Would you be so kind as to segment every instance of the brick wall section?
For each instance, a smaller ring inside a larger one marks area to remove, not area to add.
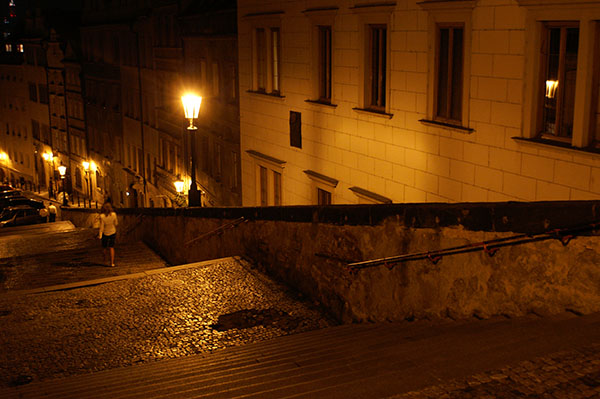
[[[521,315],[530,312],[555,313],[569,309],[583,313],[600,311],[600,258],[598,236],[580,236],[564,247],[557,239],[503,248],[493,257],[480,252],[445,257],[435,265],[427,260],[408,262],[392,268],[376,267],[351,275],[345,269],[346,261],[358,261],[456,246],[511,235],[516,232],[537,233],[560,227],[570,227],[600,219],[600,202],[575,202],[452,204],[358,205],[319,207],[215,208],[183,209],[121,209],[117,211],[120,221],[119,242],[144,239],[173,265],[235,255],[247,256],[259,267],[320,303],[342,321],[393,320],[442,317],[463,318],[472,316],[485,317],[498,314]],[[91,227],[98,213],[89,210],[63,209],[63,217],[82,227]],[[246,222],[223,232],[191,241],[243,216]]]

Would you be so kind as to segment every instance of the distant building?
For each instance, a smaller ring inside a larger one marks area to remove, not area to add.
[[[204,96],[203,109],[198,121],[196,156],[199,161],[197,175],[204,206],[241,204],[241,189],[239,169],[239,118],[235,80],[237,60],[235,11],[230,2],[207,1],[202,3],[148,0],[114,7],[103,2],[85,2],[81,33],[82,41],[85,112],[89,142],[89,157],[98,166],[94,182],[97,193],[111,197],[117,206],[181,206],[186,193],[177,194],[174,182],[185,181],[185,192],[189,187],[191,170],[190,161],[192,152],[180,97],[188,90],[193,90]],[[194,28],[194,21],[209,21],[214,17],[227,23],[215,31]],[[208,70],[199,70],[201,57],[210,60],[208,80],[201,80]],[[191,51],[184,56],[184,44]],[[233,173],[229,165],[238,165]]]
[[[239,114],[238,74],[237,23],[236,0],[212,0],[196,3],[191,3],[190,7],[182,12],[180,18],[182,31],[184,62],[184,86],[191,86],[199,91],[203,98],[201,112],[197,123],[200,128],[196,131],[197,179],[204,193],[203,202],[209,206],[230,206],[241,205],[241,180]]]
[[[600,164],[599,37],[600,2],[585,0],[574,5],[569,0],[429,1],[306,1],[262,2],[238,0],[238,17],[243,205],[356,203],[598,199],[600,195]]]

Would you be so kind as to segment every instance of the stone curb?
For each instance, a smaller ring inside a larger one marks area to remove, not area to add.
[[[213,264],[223,262],[229,260],[233,260],[237,262],[241,262],[241,257],[237,256],[233,256],[186,264],[162,268],[156,269],[130,274],[102,278],[98,279],[82,281],[72,283],[49,286],[34,289],[10,291],[0,294],[0,299],[26,295],[69,290],[93,286],[118,281],[145,277],[157,274],[182,270],[209,266]]]

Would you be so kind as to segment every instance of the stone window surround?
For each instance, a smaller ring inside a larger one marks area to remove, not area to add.
[[[436,95],[437,68],[431,66],[428,71],[427,118],[420,121],[423,123],[435,125],[439,127],[458,130],[468,134],[474,131],[469,127],[470,117],[469,109],[470,97],[470,78],[472,27],[472,11],[475,5],[476,0],[463,0],[461,1],[437,1],[433,2],[425,1],[416,4],[428,12],[428,66],[437,65],[436,59],[437,55],[437,30],[439,24],[459,23],[464,26],[463,63],[462,116],[460,125],[453,125],[443,121],[437,121],[434,114]]]
[[[597,1],[589,0],[578,0],[574,1],[556,0],[550,2],[537,0],[517,0],[518,4],[527,9],[526,37],[531,38],[528,42],[525,50],[526,58],[525,82],[538,82],[541,60],[539,54],[542,39],[543,23],[553,21],[579,21],[579,42],[573,122],[573,132],[570,145],[575,148],[584,148],[592,145],[594,138],[590,124],[593,100],[592,95],[592,82],[594,78],[594,48],[596,40],[600,40],[599,32],[600,6]],[[538,84],[525,86],[523,113],[523,138],[533,140],[537,138],[538,122],[538,111],[541,99],[538,93]],[[575,3],[580,7],[574,7]]]
[[[374,204],[388,204],[392,203],[392,200],[386,197],[373,192],[362,188],[357,186],[353,186],[348,189],[354,193],[358,198],[363,200],[367,203]]]
[[[251,29],[251,49],[252,71],[252,88],[249,92],[276,97],[284,97],[280,94],[283,92],[282,87],[282,54],[284,50],[282,43],[282,16],[285,11],[268,11],[264,12],[249,13],[242,17],[244,20],[248,21]],[[265,91],[259,90],[258,85],[257,29],[264,29],[266,54],[265,63],[266,61]],[[274,91],[272,67],[271,63],[272,55],[272,38],[271,29],[278,29],[279,33],[279,56],[278,60],[279,76],[279,89]]]
[[[391,63],[391,44],[392,18],[393,12],[396,6],[396,2],[382,2],[384,3],[364,4],[357,4],[349,9],[358,17],[359,23],[359,35],[361,42],[359,59],[364,61],[359,63],[358,102],[358,107],[352,109],[360,113],[366,112],[372,115],[381,115],[388,118],[394,117],[390,112]],[[386,65],[385,110],[382,111],[370,109],[367,103],[367,94],[370,92],[368,75],[370,71],[367,65],[372,65],[369,61],[370,56],[369,25],[386,25]]]
[[[312,192],[311,196],[313,204],[318,204],[318,189],[329,192],[331,195],[331,203],[334,204],[334,195],[335,189],[339,182],[337,179],[327,176],[312,170],[305,170],[303,171],[306,175],[312,182]]]
[[[304,15],[308,18],[311,24],[311,82],[311,98],[305,101],[331,106],[335,106],[333,85],[334,79],[335,58],[333,55],[335,43],[334,40],[334,32],[335,18],[338,11],[338,7],[331,7],[311,8],[303,11]],[[331,60],[331,95],[330,102],[324,102],[319,100],[319,74],[320,70],[319,55],[319,26],[331,26],[331,51],[332,55]]]
[[[273,205],[275,196],[274,193],[274,172],[279,173],[281,177],[281,193],[280,198],[282,206],[284,204],[283,191],[284,180],[283,177],[283,171],[287,162],[254,150],[246,150],[246,153],[254,160],[254,164],[253,168],[255,177],[255,202],[256,206],[260,206],[261,193],[260,174],[260,167],[263,167],[267,169],[267,205]]]

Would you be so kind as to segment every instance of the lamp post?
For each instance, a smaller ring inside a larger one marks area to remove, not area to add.
[[[82,164],[85,172],[87,184],[88,186],[88,197],[89,207],[91,208],[91,183],[89,174],[90,170],[90,163],[87,161],[83,161]],[[85,201],[84,203],[84,208],[85,206]]]
[[[195,132],[197,129],[193,123],[194,119],[197,119],[201,105],[202,97],[192,94],[187,94],[181,97],[184,109],[185,118],[189,119],[190,123],[187,129],[191,137],[191,181],[190,188],[188,192],[188,206],[201,206],[200,196],[200,192],[197,188],[196,179],[195,154]]]
[[[49,198],[53,198],[53,177],[52,177],[54,173],[54,155],[51,153],[45,153],[43,154],[42,155],[43,159],[48,162],[48,163],[51,168],[51,170],[49,174],[49,181],[48,192]]]
[[[65,182],[65,176],[67,167],[61,164],[58,168],[61,177],[63,189],[63,198],[62,205],[64,206],[68,206],[66,195]]]

